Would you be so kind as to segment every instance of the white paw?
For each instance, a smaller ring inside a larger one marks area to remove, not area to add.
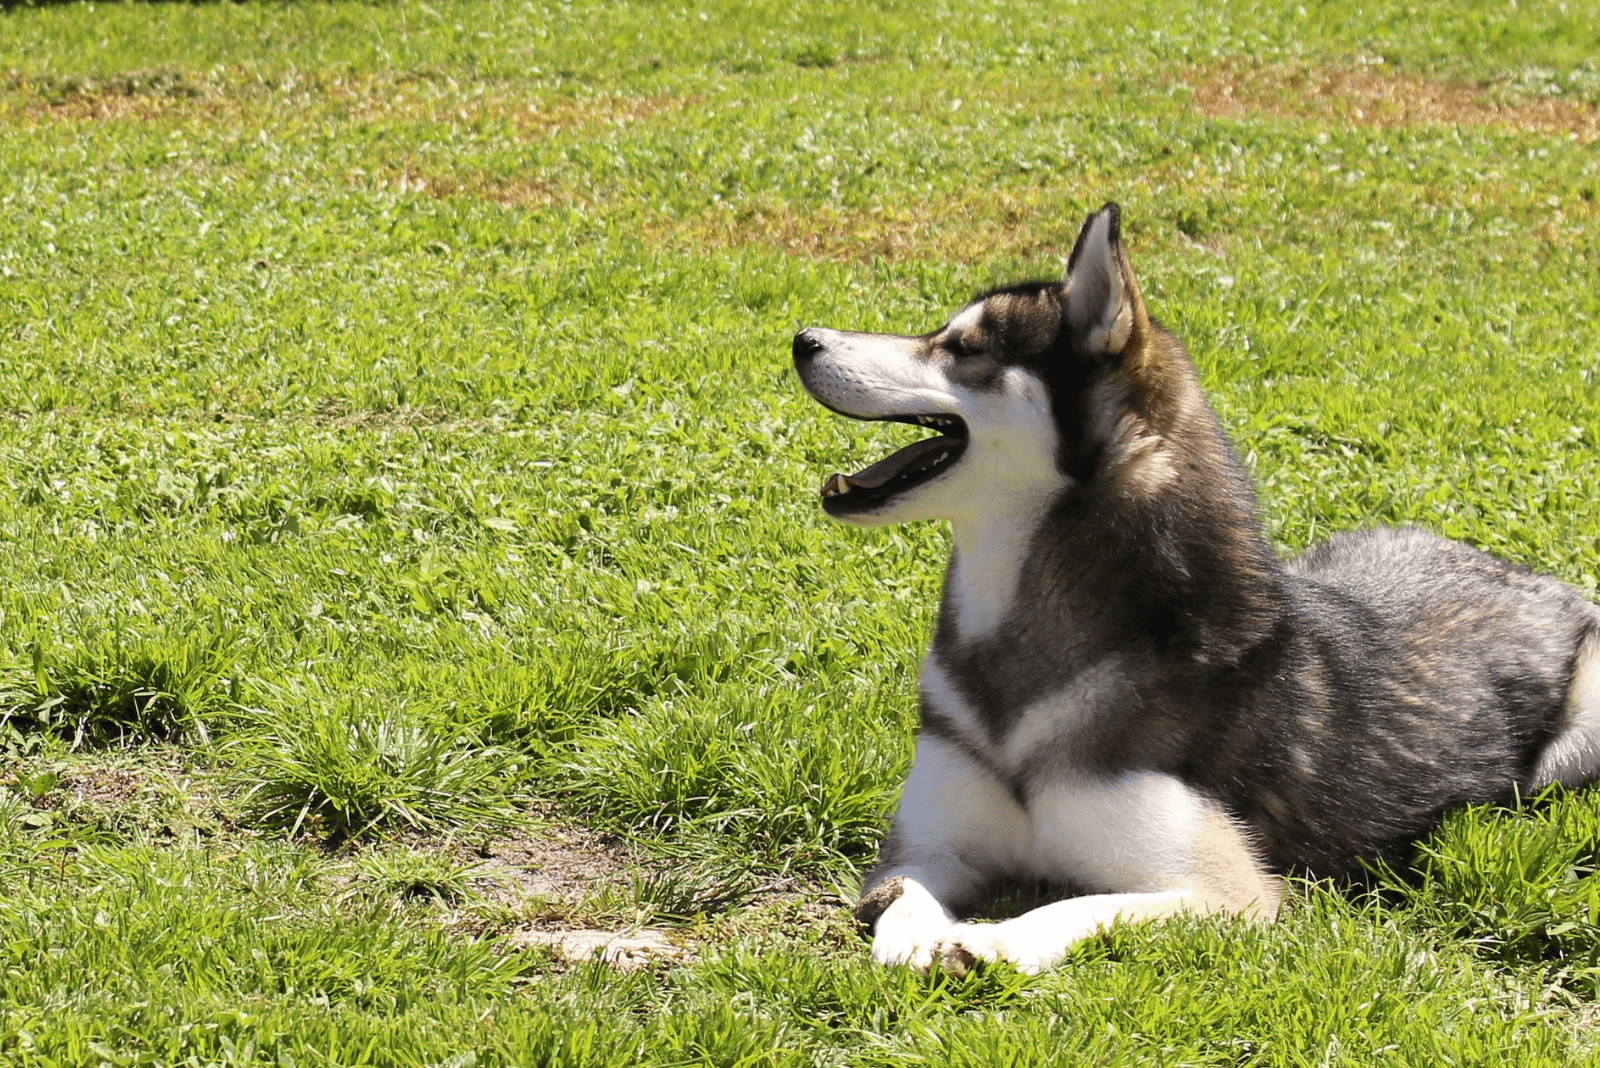
[[[904,964],[923,972],[930,970],[934,961],[935,949],[947,932],[948,926],[924,926],[917,930],[908,925],[885,924],[881,920],[872,944],[872,957],[875,962],[884,965]]]
[[[1007,924],[957,924],[952,926],[934,948],[934,954],[944,969],[955,974],[965,974],[976,961],[1007,961],[1026,974],[1036,974],[1059,959],[1061,953],[1043,953],[1037,940],[1020,940],[1015,929],[1007,930]]]
[[[899,891],[899,896],[888,905],[876,919],[872,949],[872,959],[882,965],[905,964],[924,972],[932,966],[935,946],[954,925],[950,915],[920,884],[908,878],[891,887],[884,887],[887,892]]]

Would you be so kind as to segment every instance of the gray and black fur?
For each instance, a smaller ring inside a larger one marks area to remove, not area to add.
[[[1476,802],[1500,802],[1543,786],[1533,778],[1540,754],[1565,724],[1564,703],[1581,650],[1600,622],[1595,608],[1572,588],[1460,544],[1412,528],[1341,534],[1288,564],[1278,560],[1258,530],[1249,481],[1207,409],[1194,424],[1195,457],[1180,466],[1183,492],[1130,500],[1092,476],[1062,496],[1034,537],[1035,571],[1025,576],[1002,632],[971,641],[962,638],[958,610],[947,597],[931,651],[998,740],[1018,711],[1113,652],[1130,663],[1125,681],[1069,754],[1048,750],[1005,775],[1007,785],[1025,805],[1030,782],[1060,759],[1107,774],[1134,768],[1167,771],[1201,788],[1252,829],[1263,858],[1276,871],[1340,877],[1360,871],[1362,858],[1405,861],[1410,843],[1437,825],[1444,810]],[[923,716],[923,731],[960,743],[963,736],[936,709]]]

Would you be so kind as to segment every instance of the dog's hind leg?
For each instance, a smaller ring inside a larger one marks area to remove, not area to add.
[[[1552,783],[1574,788],[1590,781],[1600,772],[1600,631],[1590,630],[1580,646],[1564,705],[1560,729],[1539,756],[1529,785],[1536,790]]]
[[[995,873],[1010,870],[1028,851],[1032,839],[1027,817],[1007,789],[987,770],[952,743],[926,733],[918,741],[916,759],[877,866],[864,882],[864,893],[855,911],[858,921],[874,930],[872,958],[882,964],[904,963],[925,971],[931,964],[935,947],[955,923],[950,909],[971,902]]]
[[[1283,883],[1261,867],[1241,830],[1220,808],[1173,777],[1154,773],[1131,773],[1113,781],[1058,787],[1030,803],[1036,826],[1038,860],[1054,869],[1046,874],[1108,892],[1059,901],[1001,923],[953,924],[933,950],[948,968],[964,969],[976,960],[1007,960],[1027,972],[1036,972],[1060,960],[1073,944],[1115,923],[1164,918],[1183,912],[1241,914],[1275,918]]]

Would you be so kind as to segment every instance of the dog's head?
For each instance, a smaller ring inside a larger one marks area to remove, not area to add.
[[[1087,218],[1070,256],[1064,281],[1010,286],[977,297],[938,330],[915,337],[806,328],[794,337],[793,356],[802,384],[822,405],[851,418],[912,423],[938,432],[850,475],[833,474],[822,488],[823,507],[833,517],[865,525],[938,518],[959,519],[1006,502],[1044,503],[1077,484],[1096,478],[1117,480],[1129,493],[1153,490],[1175,477],[1169,432],[1199,398],[1190,363],[1173,337],[1151,321],[1120,242],[1118,206],[1109,204]]]

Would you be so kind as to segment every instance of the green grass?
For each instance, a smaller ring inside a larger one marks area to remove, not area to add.
[[[987,285],[1059,273],[1083,213],[1116,198],[1151,309],[1187,341],[1220,414],[1259,478],[1269,531],[1286,552],[1351,526],[1416,522],[1595,590],[1600,506],[1600,21],[1585,3],[1316,2],[1063,4],[515,4],[18,5],[0,15],[0,679],[0,1059],[21,1064],[1252,1064],[1570,1064],[1590,1061],[1600,930],[1594,875],[1600,801],[1586,792],[1454,817],[1375,897],[1308,889],[1275,927],[1194,920],[1112,933],[1037,980],[995,967],[958,980],[873,968],[839,904],[867,862],[910,755],[917,682],[948,543],[932,525],[864,532],[826,523],[814,500],[823,476],[899,435],[832,418],[801,395],[786,365],[798,325],[923,331]],[[572,903],[527,899],[471,853],[578,823],[634,841],[643,862]],[[507,933],[528,918],[666,922],[689,955],[634,975],[516,947]]]
[[[379,830],[445,833],[458,824],[489,830],[516,826],[520,821],[513,793],[527,758],[478,742],[469,728],[446,717],[420,715],[403,708],[381,709],[323,694],[313,694],[292,705],[267,711],[236,725],[222,752],[241,780],[242,798],[254,822],[298,834],[304,827],[337,842]]]

